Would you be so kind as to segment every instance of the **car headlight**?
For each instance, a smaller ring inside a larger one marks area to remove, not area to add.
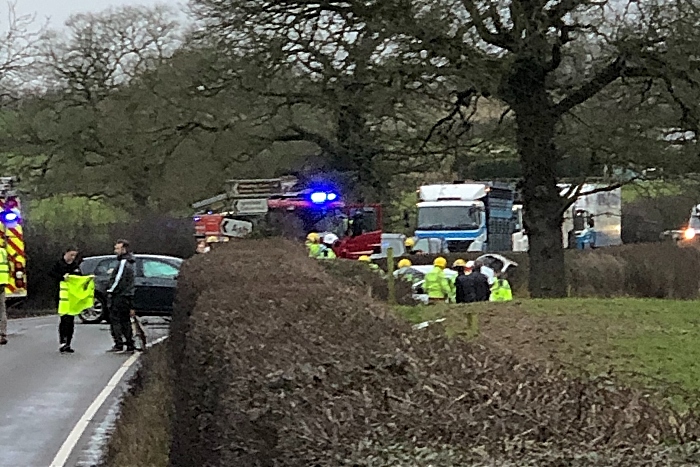
[[[696,235],[696,231],[692,228],[689,228],[684,231],[683,235],[685,240],[690,240],[694,239]]]

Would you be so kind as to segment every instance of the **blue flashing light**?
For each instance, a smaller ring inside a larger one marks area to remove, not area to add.
[[[199,222],[201,219],[202,218],[198,216],[194,216],[196,217],[193,217],[194,222]]]
[[[1,219],[4,224],[11,224],[19,222],[20,218],[19,215],[13,212],[9,211],[4,211],[0,216],[0,221]]]
[[[327,194],[327,200],[330,201],[335,201],[338,197],[339,196],[335,193],[331,192]]]
[[[310,196],[311,201],[316,204],[320,204],[325,203],[328,199],[328,194],[324,192],[312,192]]]

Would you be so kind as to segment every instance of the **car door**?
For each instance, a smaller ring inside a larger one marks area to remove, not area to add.
[[[110,279],[112,271],[118,266],[118,261],[115,257],[102,259],[96,266],[93,272],[95,279],[95,290],[105,294],[110,285]]]
[[[166,261],[155,258],[137,258],[137,272],[135,284],[136,288],[135,295],[134,308],[138,310],[160,312],[168,312],[172,311],[179,271],[178,267]]]

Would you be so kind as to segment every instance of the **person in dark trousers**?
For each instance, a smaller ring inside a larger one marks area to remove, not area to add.
[[[114,342],[111,352],[123,352],[126,345],[126,352],[134,352],[135,348],[130,317],[134,294],[134,266],[135,260],[129,249],[129,242],[125,240],[117,240],[114,251],[119,262],[112,272],[110,280],[110,285],[107,291],[109,298],[109,313],[112,335]]]
[[[58,309],[60,290],[60,283],[66,279],[68,275],[82,275],[78,258],[78,248],[72,246],[65,249],[62,257],[57,261],[49,272],[49,276],[53,279],[55,289],[54,293],[55,305]],[[75,316],[71,315],[61,315],[59,323],[59,340],[60,344],[59,351],[62,353],[73,353],[74,351],[71,346],[74,333],[75,323]]]
[[[475,262],[471,273],[459,276],[456,281],[456,303],[470,303],[488,301],[490,296],[491,292],[487,276],[480,272],[483,265],[480,261]]]

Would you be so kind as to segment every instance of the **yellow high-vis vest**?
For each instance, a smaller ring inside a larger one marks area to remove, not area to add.
[[[0,247],[0,285],[6,285],[10,283],[10,268],[7,253],[4,248]]]
[[[60,282],[59,300],[58,311],[59,315],[71,315],[76,316],[85,310],[94,306],[94,297],[95,285],[93,276],[83,276],[69,275],[66,279]]]

